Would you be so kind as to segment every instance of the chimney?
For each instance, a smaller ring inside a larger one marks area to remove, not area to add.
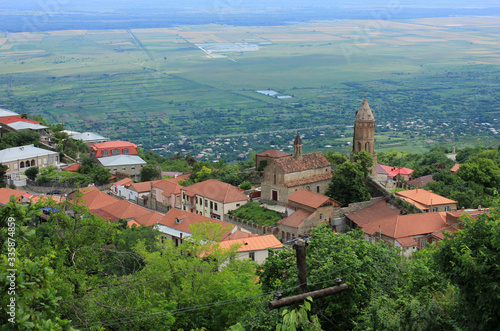
[[[479,212],[480,211],[482,210],[482,206],[480,204],[478,207]]]

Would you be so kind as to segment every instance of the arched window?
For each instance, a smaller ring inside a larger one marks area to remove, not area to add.
[[[274,174],[274,184],[278,183],[277,182],[277,176],[278,175]]]
[[[35,166],[35,160],[31,160],[31,165],[32,167]]]
[[[367,142],[365,144],[365,150],[368,152],[370,152],[370,144],[371,143]]]
[[[359,142],[356,144],[358,145],[357,152],[361,151],[361,143]]]
[[[24,168],[25,166],[24,161],[21,161],[20,164],[20,168]]]

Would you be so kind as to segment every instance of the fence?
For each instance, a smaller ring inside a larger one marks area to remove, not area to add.
[[[262,235],[269,234],[277,234],[279,230],[275,227],[268,227],[264,226],[234,217],[226,214],[225,216],[224,214],[224,221],[238,226],[249,231],[254,234]]]

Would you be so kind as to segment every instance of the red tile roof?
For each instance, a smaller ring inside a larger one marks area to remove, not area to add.
[[[120,201],[101,207],[100,209],[105,212],[117,218],[128,219],[137,218],[135,217],[143,216],[152,212],[152,211],[140,206],[126,200],[118,200]]]
[[[132,183],[131,186],[135,191],[139,193],[150,192],[151,190],[152,184],[154,185],[155,182],[159,182],[157,181],[146,181],[148,182]]]
[[[173,208],[157,222],[160,224],[181,231],[188,233],[192,233],[190,227],[192,224],[203,223],[207,222],[220,225],[227,230],[224,235],[225,238],[230,235],[235,226],[229,223],[222,221],[210,218],[200,215],[191,213],[178,209]]]
[[[256,236],[258,235],[251,234],[251,233],[240,230],[236,230],[227,237],[226,238],[225,240],[232,240],[248,238],[251,237]]]
[[[391,204],[386,200],[382,200],[370,206],[348,214],[345,216],[348,218],[359,226],[369,222],[377,220],[391,217],[395,216],[400,215],[401,211],[395,206]]]
[[[461,165],[457,163],[457,164],[454,165],[450,170],[451,172],[455,172],[459,170],[460,166]]]
[[[434,182],[433,177],[433,175],[428,175],[420,177],[408,181],[408,183],[410,186],[417,187],[422,187],[426,184],[432,182]]]
[[[235,245],[241,245],[237,251],[239,252],[256,251],[268,249],[281,249],[284,245],[273,235],[265,235],[261,236],[255,236],[246,238],[230,240],[225,240],[220,242],[219,245],[222,249],[228,249]]]
[[[92,147],[94,149],[103,149],[120,148],[133,147],[137,147],[137,145],[133,143],[126,141],[106,141],[108,142],[104,142],[93,144]]]
[[[158,223],[160,220],[162,218],[166,215],[158,212],[151,212],[148,214],[146,214],[142,216],[136,217],[134,220],[135,224],[139,226],[141,225],[146,226],[152,226]]]
[[[243,201],[251,199],[245,195],[242,190],[231,185],[214,179],[210,179],[199,183],[197,183],[187,187],[181,188],[188,196],[193,196],[198,195],[218,202],[227,203]]]
[[[312,212],[307,211],[303,209],[299,209],[294,212],[294,213],[287,217],[277,222],[277,224],[282,225],[288,226],[294,228],[299,228],[303,224],[305,220],[309,219],[314,213]]]
[[[6,118],[2,118],[0,119],[0,123],[9,124],[17,122],[23,122],[35,124],[40,124],[40,123],[33,120],[21,118],[12,117],[8,117]]]
[[[379,174],[387,174],[388,177],[394,177],[398,175],[411,175],[414,171],[415,170],[404,167],[401,168],[388,166],[380,164],[379,163],[377,168]]]
[[[335,206],[341,206],[341,204],[335,200],[324,195],[300,188],[293,193],[288,197],[288,202],[293,202],[309,207],[316,209],[318,208],[327,202],[331,203]]]
[[[90,210],[99,209],[108,205],[118,202],[120,200],[98,190],[95,186],[91,186],[77,190],[82,194],[81,201],[82,203],[87,206]],[[69,196],[74,202],[77,198],[77,194],[73,193]]]
[[[274,149],[270,149],[268,150],[257,154],[257,156],[268,157],[275,158],[279,158],[284,157],[291,156],[291,154],[281,151]]]
[[[71,165],[63,168],[60,170],[66,171],[77,172],[77,171],[82,165],[78,163],[75,163]]]
[[[13,194],[16,198],[20,198],[24,193],[25,195],[26,191],[22,191],[8,188],[0,188],[0,203],[4,205],[6,205],[10,200],[10,198]]]
[[[181,189],[182,187],[178,182],[182,180],[182,181],[188,179],[190,175],[191,174],[185,174],[174,178],[166,179],[154,182],[152,186],[162,190],[163,190],[162,195],[169,197],[172,193],[173,194],[177,195],[181,193]]]
[[[135,182],[130,178],[126,178],[122,179],[114,183],[113,184],[113,185],[118,186],[125,186],[133,184]]]
[[[302,155],[302,159],[299,160],[292,156],[280,158],[274,161],[285,173],[285,174],[327,167],[331,167],[330,163],[321,152],[311,153]]]
[[[414,190],[402,191],[396,192],[396,195],[413,204],[414,204],[421,209],[424,207],[424,209],[429,209],[431,205],[436,206],[438,205],[455,204],[458,202],[439,195],[432,192],[421,189],[416,189]]]
[[[380,232],[384,235],[399,241],[399,239],[422,235],[430,234],[441,231],[448,227],[448,225],[445,221],[445,216],[440,213],[435,212],[433,213],[427,213],[403,215],[399,215],[387,218],[377,220],[362,224],[361,227],[365,233],[372,235]]]

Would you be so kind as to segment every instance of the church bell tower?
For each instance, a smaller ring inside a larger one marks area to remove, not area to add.
[[[363,150],[367,151],[369,153],[373,156],[373,165],[371,173],[372,177],[377,178],[377,155],[374,151],[375,143],[375,118],[373,113],[365,97],[361,105],[356,114],[355,119],[354,127],[353,150],[353,154],[356,154]]]

